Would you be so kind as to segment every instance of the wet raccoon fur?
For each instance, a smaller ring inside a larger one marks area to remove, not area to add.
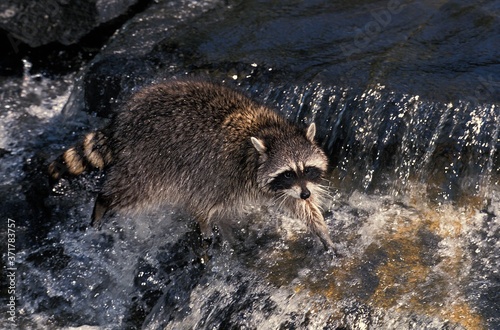
[[[267,107],[253,101],[241,93],[227,87],[206,82],[188,80],[163,83],[150,86],[135,94],[104,130],[88,134],[80,145],[69,149],[48,167],[51,177],[57,180],[63,174],[79,175],[88,167],[107,168],[106,178],[101,191],[97,198],[92,216],[92,224],[99,227],[104,215],[111,211],[134,212],[159,206],[165,203],[186,209],[196,217],[204,234],[210,234],[212,224],[239,214],[245,205],[270,200],[293,216],[303,220],[311,232],[317,235],[326,248],[333,245],[321,212],[322,197],[326,191],[322,185],[323,175],[327,168],[327,157],[314,141],[315,131],[314,123],[305,131],[292,124]]]

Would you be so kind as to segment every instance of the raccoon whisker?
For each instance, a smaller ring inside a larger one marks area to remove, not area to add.
[[[323,198],[327,197],[332,198],[334,198],[333,197],[332,193],[327,186],[321,185],[317,185],[315,186],[314,187],[314,191]]]
[[[328,188],[324,186],[319,185],[315,185],[314,188],[315,191],[322,193],[328,193],[330,192]]]
[[[334,184],[330,181],[326,179],[323,179],[322,182],[324,183],[320,183],[319,186],[326,188],[326,189],[331,191],[332,190],[336,190],[341,188],[339,186]]]
[[[278,202],[284,198],[284,193],[280,193],[278,194],[274,197],[272,199],[272,204],[274,205],[278,203]]]
[[[327,205],[324,205],[327,203],[319,203],[315,206],[322,212],[323,212],[327,210]]]
[[[286,195],[282,202],[280,204],[280,208],[283,208],[285,204],[288,204],[291,198],[292,199],[294,198],[289,196],[289,195]]]
[[[331,184],[330,180],[329,180],[325,178],[321,178],[321,181],[325,183],[323,185],[323,183],[319,185],[327,187],[331,186]]]
[[[288,199],[288,194],[281,192],[275,199],[274,201],[276,206],[277,203],[277,208],[281,209],[285,203]]]
[[[314,186],[317,187],[317,188],[325,191],[329,191],[330,189],[329,190],[329,185],[317,184]]]
[[[309,189],[314,197],[317,198],[323,198],[329,193],[324,190],[318,188],[318,187],[312,186],[314,187],[309,187]]]
[[[324,199],[333,199],[334,197],[331,192],[325,191],[317,191],[317,192],[319,196],[319,198]]]

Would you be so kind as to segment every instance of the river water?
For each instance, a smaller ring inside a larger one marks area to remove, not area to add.
[[[2,328],[39,329],[358,329],[500,329],[500,202],[498,149],[500,122],[498,48],[498,5],[495,1],[474,3],[409,1],[401,8],[385,2],[337,2],[311,1],[287,3],[243,1],[233,3],[160,1],[128,22],[92,62],[83,64],[81,71],[54,75],[36,73],[29,59],[23,60],[23,76],[1,77],[0,186],[2,227],[0,233],[9,239],[8,223],[16,223],[13,246],[2,243],[2,287],[15,286],[15,320],[9,319],[10,291],[2,290]],[[93,173],[49,187],[44,170],[46,163],[88,131],[103,125],[107,121],[99,116],[113,97],[118,102],[124,96],[109,86],[112,81],[127,93],[148,82],[188,73],[200,73],[236,86],[273,107],[294,122],[317,122],[319,138],[330,159],[330,198],[324,214],[339,255],[326,254],[300,221],[285,217],[272,208],[253,207],[243,219],[235,219],[234,243],[216,240],[206,257],[194,219],[180,210],[168,209],[133,217],[117,215],[99,231],[86,227],[103,174]],[[106,81],[89,78],[89,72],[119,57],[121,66],[106,70]],[[136,58],[121,59],[124,47],[148,62],[132,68],[122,63],[138,63]],[[168,17],[167,36],[158,37],[158,17]],[[144,47],[137,47],[133,31],[142,31]],[[88,81],[103,83],[93,90]],[[157,76],[150,69],[159,63]],[[13,265],[9,256],[9,251],[16,255]],[[105,101],[95,99],[98,93]]]

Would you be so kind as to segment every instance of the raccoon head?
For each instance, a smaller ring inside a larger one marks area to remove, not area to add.
[[[275,194],[278,198],[286,199],[290,197],[300,200],[320,203],[322,194],[325,190],[321,184],[324,173],[327,168],[327,158],[322,150],[315,144],[314,139],[316,130],[314,122],[308,128],[306,132],[294,127],[295,128],[285,132],[276,130],[268,132],[261,137],[252,137],[251,141],[254,147],[258,151],[260,159],[260,165],[257,172],[257,181],[262,190]]]

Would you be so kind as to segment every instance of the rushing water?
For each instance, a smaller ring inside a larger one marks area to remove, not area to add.
[[[272,73],[281,54],[259,48],[263,41],[257,38],[246,49],[247,54],[259,53],[270,61],[255,62],[255,55],[239,66],[223,60],[220,68],[193,65],[193,70],[207,71],[216,79],[229,80],[294,121],[318,123],[318,135],[331,160],[330,197],[324,214],[340,257],[325,252],[301,222],[279,214],[272,208],[255,208],[236,222],[233,243],[216,240],[206,257],[194,219],[180,210],[165,209],[136,217],[116,216],[99,231],[86,227],[103,174],[93,173],[49,187],[44,170],[48,162],[87,131],[102,125],[105,120],[83,112],[85,95],[91,90],[82,73],[70,73],[55,78],[31,73],[31,62],[24,60],[24,76],[1,78],[0,185],[2,227],[0,234],[7,238],[9,223],[15,223],[15,263],[11,264],[6,243],[2,243],[2,288],[11,286],[10,272],[15,272],[15,325],[8,318],[10,295],[7,289],[1,292],[2,328],[41,329],[80,328],[101,329],[440,329],[500,329],[500,228],[499,149],[500,109],[495,97],[500,77],[493,72],[463,80],[476,88],[474,94],[464,87],[447,100],[432,97],[432,92],[421,95],[404,85],[400,75],[391,78],[392,84],[355,85],[357,74],[339,83],[330,81],[322,63],[319,75],[310,74],[320,57],[305,57],[296,72],[310,78],[300,83],[278,79]],[[216,59],[226,50],[216,47],[229,33],[232,20],[244,20],[242,13],[261,10],[261,25],[268,29],[290,17],[299,25],[305,21],[274,11],[274,2],[261,9],[247,0],[217,15],[218,29],[210,22],[205,35],[213,36],[195,47]],[[341,17],[330,5],[313,1],[295,6],[283,6],[282,12],[302,12],[304,19],[315,15]],[[184,19],[212,10],[213,2],[182,3],[187,6],[175,14],[169,3],[170,16]],[[186,71],[185,58],[164,65],[177,76]],[[426,16],[420,10],[393,18],[398,29],[403,18]],[[285,36],[277,48],[289,47],[298,36]],[[408,2],[408,6],[431,8],[424,2]],[[357,11],[345,3],[342,9],[354,16]],[[104,50],[101,58],[118,47],[116,43]],[[132,28],[146,18],[137,17],[127,28]],[[120,77],[131,90],[136,87],[125,77]],[[288,65],[299,54],[294,54],[284,57]],[[364,50],[379,49],[376,40]],[[390,59],[404,51],[391,49]],[[114,40],[121,44],[125,37],[117,35]],[[388,40],[400,42],[398,33]],[[321,43],[321,35],[310,43]],[[159,58],[150,54],[152,63]],[[331,57],[331,66],[339,60]]]

